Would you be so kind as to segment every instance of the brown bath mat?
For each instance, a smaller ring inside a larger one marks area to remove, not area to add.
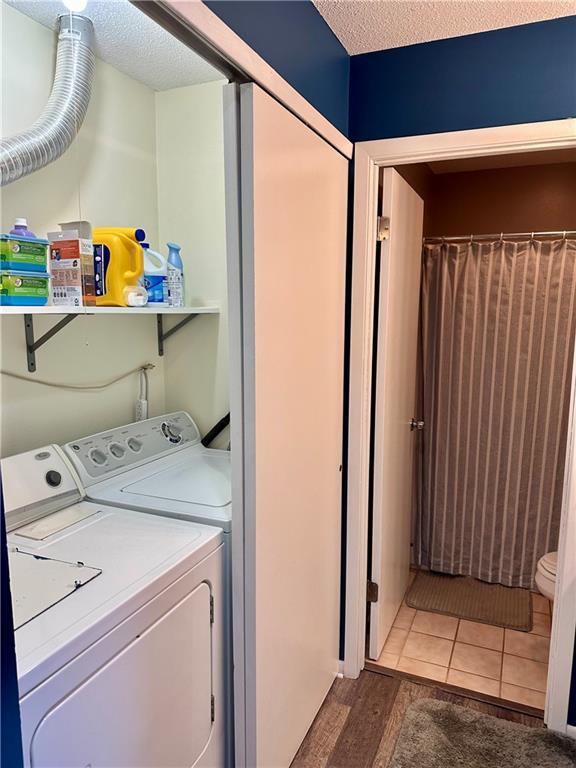
[[[448,575],[425,571],[419,571],[406,596],[407,605],[418,610],[440,613],[474,621],[516,630],[529,632],[532,628],[532,607],[530,590],[486,583],[470,577]]]
[[[496,768],[525,768],[530,765],[536,768],[572,768],[576,763],[576,742],[540,727],[531,727],[501,719],[453,704],[429,699],[424,699],[408,708],[389,768]]]

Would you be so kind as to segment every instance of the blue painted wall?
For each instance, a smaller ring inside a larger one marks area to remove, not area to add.
[[[0,765],[12,768],[21,768],[23,763],[20,730],[20,716],[18,700],[18,689],[14,641],[12,607],[10,593],[4,510],[1,483],[0,477],[0,550],[1,572],[0,577],[1,599],[1,729],[0,750]]]
[[[576,16],[569,17],[350,57],[309,0],[204,0],[210,8],[339,129],[354,141],[556,119],[576,116]]]
[[[568,723],[571,725],[576,727],[576,636],[575,638],[575,643],[573,664],[572,671],[572,679],[569,704]]]
[[[551,120],[576,116],[576,16],[564,18],[351,57],[350,94],[350,138],[355,141],[468,129],[499,125]]]
[[[344,134],[348,134],[349,55],[314,6],[309,0],[206,0],[206,4],[215,13]]]

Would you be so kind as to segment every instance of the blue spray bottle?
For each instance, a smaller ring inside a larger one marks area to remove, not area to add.
[[[184,286],[183,263],[180,254],[181,246],[168,241],[167,245],[169,250],[167,268],[168,302],[170,306],[177,307],[184,307]]]

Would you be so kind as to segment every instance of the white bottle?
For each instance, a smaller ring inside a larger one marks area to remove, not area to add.
[[[165,305],[168,303],[167,276],[167,258],[161,254],[150,249],[149,244],[144,242],[141,245],[143,249],[144,261],[144,272],[141,283],[148,292],[148,304]]]
[[[168,302],[171,307],[184,307],[184,284],[183,265],[180,253],[181,247],[174,243],[168,242],[167,245],[169,249],[167,268]]]

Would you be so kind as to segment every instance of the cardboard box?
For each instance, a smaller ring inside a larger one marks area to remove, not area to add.
[[[47,234],[50,242],[49,251],[49,269],[51,277],[51,304],[58,306],[95,306],[96,299],[94,273],[93,244],[91,234],[91,228],[88,222],[70,222],[61,224],[62,231]]]

